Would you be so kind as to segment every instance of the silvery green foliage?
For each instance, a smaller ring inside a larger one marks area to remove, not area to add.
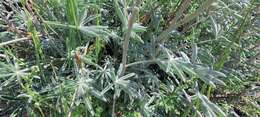
[[[260,106],[255,97],[259,97],[258,71],[259,65],[259,21],[256,0],[142,0],[139,5],[133,6],[137,0],[33,0],[33,12],[24,3],[17,1],[1,0],[0,6],[0,30],[1,44],[0,53],[0,116],[8,115],[15,116],[84,116],[107,117],[114,115],[128,117],[169,117],[174,116],[223,117],[231,115],[238,115],[237,110],[245,111],[247,116],[256,116],[260,112],[254,109]],[[41,42],[41,47],[46,60],[36,65],[33,42],[30,38],[31,34],[26,23],[30,17]],[[236,91],[235,98],[245,97],[248,101],[240,105],[225,100]],[[132,28],[128,34],[129,21],[135,9],[139,9]],[[127,61],[125,73],[122,61],[122,49],[127,50]],[[130,35],[129,48],[125,48],[124,43],[126,34]],[[217,96],[223,93],[229,95],[222,100]],[[5,7],[7,3],[13,11],[7,11]],[[22,38],[29,38],[22,41],[16,41]],[[15,27],[23,33],[18,33]],[[8,14],[10,19],[5,19]],[[75,45],[71,44],[74,39]]]

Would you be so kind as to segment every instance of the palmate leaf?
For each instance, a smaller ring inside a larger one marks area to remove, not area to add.
[[[94,84],[95,83],[93,79],[91,77],[90,79],[91,71],[85,69],[81,72],[76,74],[76,78],[75,82],[74,80],[67,83],[70,83],[69,85],[73,85],[71,87],[66,89],[67,91],[71,91],[71,89],[74,89],[74,94],[73,99],[75,98],[76,99],[71,101],[73,102],[71,103],[75,103],[78,107],[80,103],[81,103],[85,104],[87,111],[91,113],[92,117],[94,115],[94,111],[92,105],[92,96],[97,98],[98,99],[103,101],[106,102],[107,100],[104,95],[104,93],[99,91],[100,90],[95,89]],[[67,86],[69,84],[65,85]]]
[[[157,63],[160,67],[163,70],[168,74],[171,76],[175,77],[176,74],[180,79],[184,81],[187,80],[184,73],[186,73],[191,76],[194,76],[199,78],[207,84],[216,87],[215,85],[217,84],[220,85],[226,85],[223,81],[218,78],[221,77],[226,77],[226,75],[218,71],[216,71],[204,66],[191,63],[189,58],[185,53],[181,52],[182,57],[178,57],[174,58],[170,51],[167,49],[163,47],[164,53],[167,57],[167,59],[165,60],[158,61]]]
[[[86,94],[90,94],[99,99],[103,101],[107,101],[103,94],[104,93],[102,93],[93,87],[94,80],[90,78],[89,79],[89,75],[85,75],[81,76],[82,75],[78,76],[79,79],[78,80],[75,85],[76,85],[77,90],[76,95],[77,93],[77,99],[78,99],[86,95]],[[87,74],[89,73],[84,73]],[[87,72],[89,72],[88,70]]]
[[[131,73],[124,75],[120,77],[119,75],[121,74],[122,70],[122,66],[121,64],[116,74],[114,68],[109,72],[111,72],[109,76],[110,80],[111,78],[112,83],[106,86],[102,92],[100,93],[102,94],[106,93],[108,90],[113,89],[115,91],[115,95],[119,96],[121,91],[123,90],[126,93],[131,97],[140,97],[139,93],[138,92],[138,87],[141,87],[139,86],[133,81],[129,80],[129,78],[131,78],[135,76],[136,75],[135,73]]]
[[[182,81],[186,81],[186,80],[183,70],[182,71],[179,67],[178,69],[176,58],[175,59],[171,51],[164,47],[161,48],[164,50],[165,57],[166,55],[166,59],[167,60],[163,59],[162,60],[157,62],[157,63],[160,67],[163,70],[168,74],[171,76],[175,77],[175,73]]]
[[[16,65],[8,64],[7,64],[0,62],[0,78],[10,77],[12,76],[16,77],[20,77],[25,75],[27,74],[26,71],[30,70],[28,69],[21,69],[17,63],[14,64]]]
[[[129,73],[131,74],[127,74],[115,80],[114,85],[120,89],[114,89],[117,90],[122,90],[128,94],[129,94],[130,97],[139,97],[139,96],[138,93],[139,95],[138,90],[137,92],[139,86],[134,82],[130,80],[127,80],[127,79],[132,77],[136,75],[133,73]]]
[[[223,81],[218,78],[219,77],[226,77],[226,75],[220,72],[216,71],[206,68],[201,67],[197,67],[196,69],[195,67],[195,70],[199,78],[203,81],[209,85],[213,85],[211,86],[216,87],[215,84],[222,85],[226,86],[224,85],[226,85]]]
[[[114,2],[115,10],[117,15],[122,23],[122,26],[123,32],[126,32],[128,28],[128,17],[126,13],[123,11],[127,9],[125,8],[121,9],[119,5],[118,0],[113,0]],[[144,41],[142,39],[137,33],[140,33],[146,31],[146,27],[145,27],[138,23],[134,23],[133,26],[131,34],[131,38],[132,38],[142,43],[144,43]]]
[[[184,74],[183,70],[180,69],[177,65],[175,60],[170,60],[166,62],[165,61],[157,62],[157,63],[160,67],[162,69],[168,74],[171,76],[175,77],[175,73],[182,81],[186,81],[186,78]]]
[[[0,62],[0,79],[1,83],[0,87],[10,85],[14,86],[16,84],[13,82],[20,82],[22,77],[23,77],[29,74],[29,70],[30,72],[31,68],[25,68],[23,69],[19,64],[15,58],[13,61],[13,63],[9,62],[9,64],[3,63],[5,62]]]
[[[220,78],[220,77],[223,78],[227,76],[221,72],[213,70],[209,68],[198,65],[193,65],[189,63],[187,63],[179,62],[178,65],[179,63],[178,67],[186,73],[190,75],[191,76],[195,76],[199,78],[207,84],[216,87],[215,85],[218,84],[216,85],[221,85],[225,86],[226,85]]]

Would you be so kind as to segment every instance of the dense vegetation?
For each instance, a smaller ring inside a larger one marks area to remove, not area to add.
[[[255,0],[0,0],[0,109],[0,116],[64,117],[94,116],[99,117],[173,117],[180,116],[185,117],[189,116],[208,117],[247,117],[258,117],[260,113],[260,19],[260,0]]]

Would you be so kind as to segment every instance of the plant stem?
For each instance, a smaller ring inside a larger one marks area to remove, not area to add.
[[[78,21],[77,17],[78,9],[77,1],[75,0],[66,0],[65,3],[66,7],[65,11],[66,9],[67,22],[68,20],[69,25],[71,25],[75,26],[76,30],[78,27]],[[80,42],[80,38],[78,34],[78,33],[79,32],[74,29],[69,29],[69,33],[68,37],[66,41],[67,53],[68,53],[68,57],[69,59],[71,55],[71,51],[75,49],[77,45],[77,40],[75,39],[79,39]]]
[[[113,96],[113,100],[112,111],[112,117],[116,117],[115,110],[116,97],[115,93]]]
[[[178,23],[180,24],[178,25],[182,25],[187,23],[193,19],[197,17],[202,13],[209,7],[212,6],[210,5],[216,1],[217,0],[208,0],[204,2],[203,2],[201,6],[195,11],[190,15],[186,17]]]
[[[27,37],[23,37],[23,38],[16,39],[9,41],[0,43],[0,47],[14,43],[21,41],[23,41],[31,39],[32,38]]]
[[[44,112],[42,110],[39,106],[37,106],[38,110],[39,110],[42,117],[45,117]]]
[[[45,57],[42,49],[41,42],[41,41],[37,33],[38,33],[36,28],[34,27],[33,18],[29,13],[27,13],[28,23],[27,21],[27,26],[28,30],[33,42],[35,50],[36,61],[38,66],[40,70],[41,76],[44,78],[43,81],[46,82],[46,78],[45,80],[44,76],[45,78],[44,74],[44,70],[43,65],[40,64],[45,62]]]
[[[71,117],[72,111],[73,106],[76,98],[77,90],[79,88],[76,88],[74,93],[73,96],[72,101],[70,105],[69,112],[67,117]]]
[[[123,52],[122,59],[123,69],[121,75],[121,76],[124,75],[126,69],[127,59],[127,52],[129,47],[129,43],[130,39],[133,26],[135,18],[138,12],[138,8],[137,8],[140,3],[140,0],[137,0],[134,5],[133,8],[133,10],[131,15],[129,19],[128,20],[128,27],[127,32],[126,32],[124,41],[123,46]]]
[[[203,3],[199,8],[190,15],[186,17],[182,20],[178,22],[175,21],[178,20],[185,9],[186,8],[187,8],[190,2],[190,0],[185,0],[187,1],[183,2],[182,3],[176,14],[176,16],[172,21],[169,27],[159,35],[158,39],[159,43],[160,44],[166,41],[167,40],[169,35],[171,31],[180,26],[186,23],[187,23],[193,19],[197,17],[206,9],[216,0],[208,0]]]
[[[151,63],[156,62],[161,60],[141,60],[143,61],[139,61],[127,64],[126,67],[126,68],[129,67],[140,64]]]
[[[100,55],[101,50],[103,46],[103,41],[99,38],[101,37],[97,37],[95,41],[95,58],[94,56],[95,60],[94,59],[95,63],[97,63]],[[99,26],[100,26],[100,25],[101,20],[99,16],[96,20],[96,25]],[[100,1],[98,0],[96,2],[96,3],[100,8]],[[98,9],[96,10],[97,14],[100,14],[100,9]]]
[[[179,26],[177,23],[177,21],[181,16],[183,13],[185,9],[187,9],[188,6],[191,1],[189,0],[186,0],[182,1],[182,2],[177,10],[175,17],[173,18],[170,24],[170,26],[159,35],[158,40],[160,43],[163,43],[166,39],[171,31]]]
[[[213,89],[212,90],[212,86],[209,86],[207,91],[207,95],[208,99],[210,99],[211,93]]]

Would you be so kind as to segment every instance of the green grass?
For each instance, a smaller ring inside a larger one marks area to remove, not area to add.
[[[40,39],[36,29],[33,25],[33,20],[36,20],[32,18],[29,14],[28,12],[27,20],[28,18],[27,26],[29,33],[28,31],[28,35],[29,37],[27,38],[32,38],[34,47],[35,49],[36,62],[38,67],[39,67],[41,74],[42,77],[44,77],[44,73],[43,73],[44,71],[43,66],[45,63],[45,56],[42,49]]]

